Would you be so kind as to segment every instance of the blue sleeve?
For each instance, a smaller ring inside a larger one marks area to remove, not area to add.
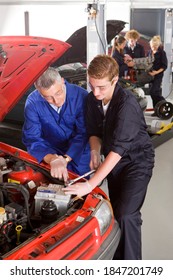
[[[54,154],[57,151],[52,147],[50,142],[43,138],[42,125],[39,116],[37,106],[39,106],[39,104],[35,107],[35,103],[39,101],[32,98],[28,98],[25,105],[25,109],[24,113],[25,121],[23,126],[22,135],[22,140],[24,144],[27,148],[27,150],[30,154],[36,158],[39,163],[40,163],[46,154],[50,153]],[[43,107],[42,110],[44,110]]]
[[[141,117],[140,119],[141,114],[139,112],[140,109],[136,106],[137,104],[126,101],[126,102],[122,103],[117,114],[118,114],[118,118],[116,122],[115,129],[113,135],[111,149],[113,151],[121,156],[122,156],[132,148],[133,142],[139,133],[141,125]]]

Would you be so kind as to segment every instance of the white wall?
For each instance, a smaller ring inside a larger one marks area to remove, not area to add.
[[[17,35],[25,35],[25,25],[24,14],[27,10],[29,13],[29,35],[34,36],[39,36],[55,38],[63,41],[67,40],[74,31],[86,25],[87,25],[87,19],[88,15],[86,11],[87,5],[86,3],[80,4],[70,4],[60,5],[56,4],[46,5],[5,5],[0,3],[0,36]],[[106,13],[107,19],[112,19],[121,20],[129,22],[130,12],[130,4],[127,3],[123,5],[117,2],[113,2],[106,5]],[[128,31],[128,23],[126,28]]]
[[[35,0],[22,0],[18,1],[14,0],[6,0],[2,1],[0,0],[0,36],[17,35],[25,35],[25,26],[24,13],[29,11],[29,35],[34,36],[39,36],[55,38],[63,41],[67,40],[74,31],[86,25],[87,25],[87,19],[88,15],[86,11],[87,3],[93,3],[93,0],[89,1],[85,0],[80,1],[78,0],[74,1],[72,0],[64,1],[56,0],[52,1],[42,0],[43,1]],[[136,8],[140,7],[147,8],[169,8],[173,4],[172,0],[162,1],[164,0],[134,0],[107,0],[103,1],[97,1],[101,3],[105,3],[106,11],[106,18],[114,20],[122,20],[129,23],[130,21],[130,8]],[[129,30],[129,24],[126,24],[125,30]]]

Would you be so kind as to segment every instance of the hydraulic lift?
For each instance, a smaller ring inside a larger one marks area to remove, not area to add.
[[[98,54],[102,54],[107,53],[106,26],[106,4],[100,4],[99,1],[93,1],[93,3],[88,3],[87,6],[88,17],[87,24],[87,65],[89,65],[90,61]]]

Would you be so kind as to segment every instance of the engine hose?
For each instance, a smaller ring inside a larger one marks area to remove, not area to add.
[[[0,183],[0,187],[4,188],[5,189],[14,189],[19,190],[22,194],[24,198],[25,202],[26,212],[28,223],[31,229],[33,229],[30,219],[29,207],[29,203],[28,203],[30,196],[28,191],[23,185],[12,183],[4,183],[2,186]]]

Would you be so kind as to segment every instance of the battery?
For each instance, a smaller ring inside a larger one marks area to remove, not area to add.
[[[37,189],[37,191],[34,198],[35,200],[35,215],[40,215],[41,206],[45,200],[53,200],[56,205],[60,216],[66,213],[68,206],[68,205],[70,201],[71,195],[66,195],[62,189],[64,186],[56,184],[50,184],[47,186],[39,186]]]

